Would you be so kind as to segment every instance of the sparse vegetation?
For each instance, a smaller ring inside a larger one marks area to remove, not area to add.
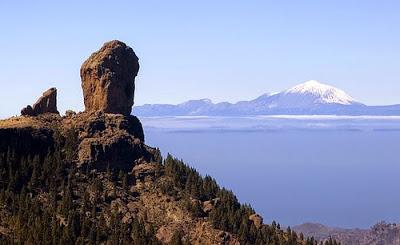
[[[305,244],[309,245],[318,244],[313,238],[309,238],[305,241],[302,235],[298,236],[295,231],[292,231],[289,226],[285,233],[281,230],[279,225],[274,222],[270,225],[264,225],[259,229],[255,227],[254,223],[249,220],[249,216],[255,212],[250,205],[244,204],[240,204],[233,192],[219,187],[215,180],[209,176],[203,177],[194,169],[188,166],[183,162],[168,155],[164,162],[166,175],[170,177],[173,182],[173,186],[177,189],[182,189],[186,195],[186,198],[191,198],[203,201],[212,200],[218,198],[219,204],[215,206],[209,214],[209,218],[215,228],[233,233],[238,235],[241,244]],[[187,203],[192,203],[190,210],[198,217],[203,214],[199,209],[198,202],[191,202],[188,199]],[[173,189],[169,182],[163,189],[170,194]],[[331,239],[323,244],[328,245],[339,244],[335,241]]]

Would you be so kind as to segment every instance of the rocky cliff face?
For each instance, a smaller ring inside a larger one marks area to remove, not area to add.
[[[117,113],[129,115],[134,102],[135,78],[138,72],[139,68],[138,58],[132,49],[122,42],[118,41],[112,41],[104,44],[100,50],[94,53],[83,63],[80,71],[84,100],[86,111],[103,111],[107,113]]]
[[[78,134],[79,143],[77,151],[77,162],[79,166],[84,165],[88,165],[100,169],[105,169],[109,168],[130,171],[135,161],[140,158],[144,158],[147,162],[152,159],[153,149],[144,144],[144,136],[142,126],[138,118],[131,116],[125,116],[118,114],[106,114],[102,112],[95,112],[91,113],[83,113],[75,115],[71,117],[66,117],[63,121],[64,125],[67,125]]]
[[[138,159],[143,158],[148,161],[151,161],[154,149],[145,145],[142,125],[136,117],[132,116],[125,116],[117,114],[106,114],[102,112],[98,112],[88,113],[85,112],[62,117],[58,115],[42,115],[37,117],[29,118],[23,117],[0,121],[0,153],[10,150],[14,151],[18,154],[23,154],[27,156],[32,156],[36,155],[45,156],[49,150],[52,151],[54,147],[54,142],[60,137],[62,144],[67,137],[76,137],[76,141],[72,150],[74,153],[74,162],[80,167],[86,166],[92,168],[102,169],[131,170],[134,162]]]

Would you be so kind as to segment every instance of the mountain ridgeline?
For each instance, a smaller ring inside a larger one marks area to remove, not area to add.
[[[0,121],[0,244],[216,244],[283,244],[292,245],[339,244],[329,237],[318,243],[313,237],[305,237],[289,228],[283,230],[278,223],[264,224],[262,219],[249,205],[241,204],[232,192],[218,186],[217,182],[209,176],[203,177],[194,169],[170,155],[163,159],[159,150],[146,145],[142,125],[137,117],[130,115],[134,98],[135,78],[139,68],[138,59],[132,49],[120,41],[110,41],[89,57],[81,67],[81,74],[85,111],[77,113],[68,110],[64,116],[59,115],[56,102],[56,89],[50,89],[32,106],[27,106],[20,112],[24,115]]]
[[[319,224],[311,223],[307,223],[293,227],[293,229],[300,233],[306,234],[310,236],[316,237],[317,239],[322,240],[333,238],[340,241],[344,244],[349,245],[361,245],[365,244],[372,245],[395,245],[400,244],[400,224],[395,224],[387,223],[382,221],[374,225],[368,229],[360,229],[356,228],[350,229],[341,228],[329,227]]]
[[[378,106],[368,106],[362,103],[358,102],[342,90],[328,85],[323,84],[315,80],[311,80],[279,93],[265,94],[253,100],[247,101],[240,101],[236,103],[223,102],[219,103],[213,103],[210,99],[192,100],[177,105],[165,104],[148,104],[134,107],[135,115],[151,117],[152,116],[237,116],[260,115],[380,115],[384,116],[391,115],[400,115],[400,105]]]

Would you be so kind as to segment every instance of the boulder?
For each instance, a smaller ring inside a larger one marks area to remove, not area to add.
[[[65,115],[67,117],[72,117],[76,115],[76,112],[72,110],[66,110]]]
[[[253,214],[249,216],[249,220],[253,222],[255,226],[255,227],[259,229],[263,224],[263,218],[258,214]]]
[[[227,232],[223,231],[221,231],[218,233],[218,237],[224,242],[226,242],[230,240],[231,239],[231,235]]]
[[[154,179],[158,176],[160,175],[161,169],[160,171],[161,167],[160,164],[152,162],[153,163],[149,163],[145,161],[142,161],[143,158],[142,158],[135,161],[135,165],[133,169],[132,168],[132,173],[135,177],[138,180],[143,181],[146,179]]]
[[[92,54],[82,65],[80,71],[84,101],[86,111],[100,111],[117,114],[130,115],[134,101],[135,79],[139,69],[138,58],[132,49],[124,43],[120,41],[114,40],[104,44],[100,50]]]
[[[29,105],[26,106],[26,107],[21,110],[21,115],[32,116],[34,116],[34,112],[32,107]]]
[[[216,206],[219,204],[220,200],[219,198],[217,198],[203,202],[203,211],[206,213],[210,213],[215,207]]]
[[[46,113],[54,113],[59,114],[58,110],[57,109],[57,89],[55,88],[50,88],[42,94],[42,95],[33,106],[29,105],[21,110],[21,114],[24,115],[31,116],[35,116]]]

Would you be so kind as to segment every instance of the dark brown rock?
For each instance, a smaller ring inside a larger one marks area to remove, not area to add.
[[[144,144],[144,138],[143,129],[141,124],[137,117],[131,115],[127,116],[119,114],[109,114],[101,112],[96,112],[90,113],[82,112],[69,117],[48,113],[31,117],[15,117],[5,120],[0,120],[0,155],[11,150],[21,155],[25,153],[29,156],[46,156],[48,151],[52,151],[56,143],[62,147],[66,142],[65,140],[68,136],[69,153],[64,156],[81,167],[88,167],[92,169],[104,170],[108,168],[118,170],[131,171],[139,158],[144,162],[151,162],[157,152],[156,149],[149,147]]]
[[[21,110],[21,115],[24,115],[33,116],[34,114],[33,108],[29,105],[27,106]]]
[[[31,116],[35,116],[46,113],[54,113],[59,114],[58,110],[57,109],[57,89],[55,88],[50,88],[42,94],[42,95],[33,106],[29,105],[21,110],[21,114],[24,115]]]
[[[138,58],[132,49],[124,43],[120,41],[114,40],[104,44],[100,50],[94,53],[82,64],[80,72],[85,106],[86,111],[102,111],[109,113],[129,115],[134,103],[135,78],[138,72],[139,68]]]

